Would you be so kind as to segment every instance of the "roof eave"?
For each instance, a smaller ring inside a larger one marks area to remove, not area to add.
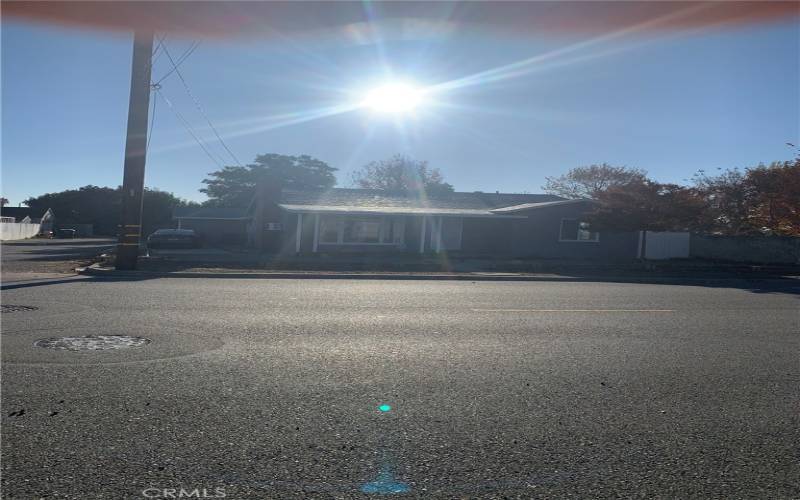
[[[489,210],[494,214],[512,213],[516,213],[528,210],[542,209],[546,208],[584,203],[591,203],[593,204],[598,203],[594,200],[588,199],[573,199],[569,200],[546,202],[522,204],[516,206],[502,207]]]
[[[527,217],[521,216],[497,214],[489,212],[485,213],[469,213],[449,212],[402,210],[354,210],[334,208],[329,208],[313,207],[305,208],[293,206],[281,205],[279,207],[289,213],[318,214],[364,215],[393,215],[416,216],[432,216],[451,217],[474,218],[486,218],[497,219],[501,218],[510,219],[522,219]]]

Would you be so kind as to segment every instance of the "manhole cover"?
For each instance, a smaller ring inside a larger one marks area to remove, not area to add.
[[[17,312],[24,311],[31,311],[38,310],[38,307],[31,306],[17,305],[13,305],[3,304],[0,308],[0,312],[5,313]]]
[[[120,335],[90,335],[86,336],[62,337],[55,337],[37,340],[34,345],[38,347],[61,350],[78,351],[88,350],[92,351],[101,350],[119,349],[133,347],[141,347],[151,342],[149,339],[141,337]]]

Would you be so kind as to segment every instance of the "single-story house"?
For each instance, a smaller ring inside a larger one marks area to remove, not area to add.
[[[55,219],[53,211],[49,208],[43,213],[35,209],[28,207],[14,207],[4,206],[0,208],[0,214],[4,222],[10,222],[36,224],[40,225],[39,231],[42,233],[53,230]]]
[[[0,208],[0,216],[7,217],[13,217],[17,223],[23,222],[36,223],[40,223],[46,218],[52,221],[54,218],[52,211],[49,209],[42,213],[42,212],[29,207],[14,207],[4,206]]]
[[[485,256],[497,258],[527,258],[627,260],[636,258],[640,244],[638,232],[595,232],[584,219],[593,202],[585,200],[568,200],[553,195],[469,192],[454,192],[431,196],[420,193],[390,192],[378,190],[334,188],[322,190],[303,190],[281,189],[275,186],[261,186],[246,212],[227,219],[202,219],[203,224],[230,224],[228,234],[246,224],[247,240],[251,246],[268,253],[301,254],[354,252],[407,253],[445,253],[463,256]],[[193,227],[187,223],[200,224],[201,218],[184,218],[181,227]]]

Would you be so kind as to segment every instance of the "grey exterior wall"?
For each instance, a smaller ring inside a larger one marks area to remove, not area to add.
[[[517,220],[511,219],[464,218],[462,230],[461,255],[468,256],[487,256],[499,258],[505,258],[513,256],[513,246],[514,224]]]
[[[713,236],[692,234],[690,241],[690,257],[724,261],[768,264],[800,264],[800,237],[757,236],[753,237],[741,236]]]
[[[637,232],[613,232],[603,231],[599,233],[599,240],[595,242],[575,241],[559,241],[561,224],[561,219],[581,219],[592,207],[587,202],[534,209],[518,213],[520,215],[526,215],[527,219],[514,220],[511,252],[514,257],[525,258],[566,259],[616,261],[623,261],[635,259],[638,251],[639,237]]]

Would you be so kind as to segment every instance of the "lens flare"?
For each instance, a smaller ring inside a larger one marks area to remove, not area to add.
[[[362,103],[363,106],[377,112],[386,113],[406,113],[412,111],[420,105],[423,100],[423,91],[419,88],[413,85],[405,83],[388,83],[375,88],[369,91]]]

